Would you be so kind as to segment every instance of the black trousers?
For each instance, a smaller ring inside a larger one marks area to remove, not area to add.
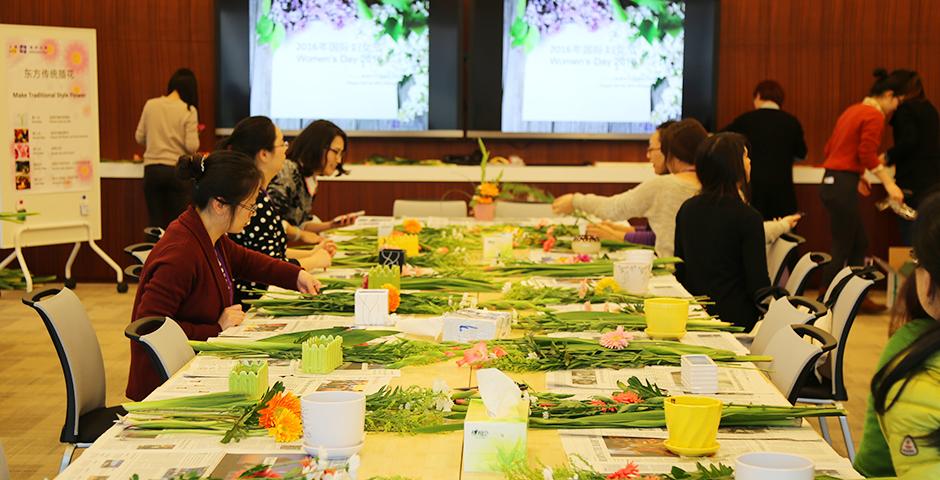
[[[175,220],[186,208],[190,199],[190,185],[176,177],[175,168],[167,165],[157,164],[144,166],[144,191],[149,219],[148,226],[157,226],[165,229],[171,221]]]
[[[858,173],[843,171],[826,170],[820,192],[821,199],[830,216],[832,261],[823,270],[819,293],[825,292],[832,280],[840,270],[847,266],[863,266],[868,244],[867,236],[859,209],[857,186],[860,178]]]

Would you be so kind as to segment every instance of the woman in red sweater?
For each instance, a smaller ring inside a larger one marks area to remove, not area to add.
[[[858,194],[870,195],[869,186],[863,175],[866,169],[877,176],[883,184],[889,197],[897,201],[903,201],[903,194],[885,167],[884,156],[878,154],[886,121],[886,117],[896,110],[903,95],[907,79],[903,71],[894,71],[890,75],[883,69],[877,69],[874,73],[876,80],[867,97],[860,103],[850,106],[838,119],[834,130],[825,147],[824,175],[820,193],[822,201],[830,216],[832,260],[824,269],[820,291],[824,292],[834,277],[846,264],[850,266],[862,266],[868,243],[858,204]]]
[[[242,153],[230,151],[217,151],[204,158],[200,155],[180,157],[177,167],[178,176],[193,183],[193,204],[171,224],[148,257],[141,274],[132,314],[132,320],[150,316],[164,316],[174,319],[191,340],[203,340],[218,335],[222,330],[240,324],[245,316],[239,305],[233,305],[233,283],[236,278],[312,293],[319,291],[319,282],[300,267],[242,247],[230,240],[226,234],[241,232],[256,210],[254,200],[259,192],[262,176],[253,159]],[[144,350],[131,341],[131,363],[126,395],[133,400],[141,401],[161,383],[156,369]]]

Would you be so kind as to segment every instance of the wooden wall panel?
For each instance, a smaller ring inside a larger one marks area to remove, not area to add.
[[[921,72],[929,95],[939,90],[932,87],[940,80],[940,38],[935,29],[940,23],[940,10],[933,0],[721,0],[717,117],[722,126],[750,107],[752,87],[765,77],[780,80],[788,94],[785,108],[800,118],[806,131],[810,162],[820,163],[824,144],[839,114],[847,106],[861,99],[870,85],[872,67],[913,68]],[[92,3],[75,0],[36,0],[29,2],[6,2],[0,12],[0,23],[90,27],[98,30],[101,148],[102,159],[129,158],[143,149],[134,142],[134,132],[144,101],[162,93],[169,76],[177,67],[188,66],[196,72],[200,86],[200,121],[207,124],[201,138],[204,150],[214,145],[215,77],[215,25],[213,0],[98,0]],[[531,164],[577,164],[600,161],[645,161],[644,142],[493,140],[486,143],[498,155],[518,154]],[[120,247],[140,240],[145,213],[140,180],[103,180],[102,184],[104,248],[124,264]],[[325,186],[316,206],[324,217],[367,206],[370,213],[390,211],[389,194],[415,198],[438,197],[453,186],[469,192],[469,185],[396,184],[392,186],[343,184]],[[438,158],[448,154],[467,154],[475,148],[474,140],[408,139],[355,139],[351,140],[349,160],[355,162],[374,154],[415,158]],[[811,248],[828,250],[827,218],[814,186],[800,186],[797,191],[801,209],[811,213],[799,232],[811,239]],[[882,254],[895,233],[893,218],[866,209],[874,252]],[[69,251],[65,247],[29,249],[27,256],[40,273],[59,272]],[[85,250],[74,267],[82,278],[108,279],[108,271]],[[572,190],[573,185],[548,185],[556,193]],[[597,187],[609,194],[614,184]]]

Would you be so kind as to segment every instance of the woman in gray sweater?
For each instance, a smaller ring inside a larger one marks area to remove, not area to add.
[[[624,220],[645,217],[656,235],[655,249],[658,257],[668,257],[674,254],[674,235],[676,214],[683,202],[698,193],[700,186],[694,169],[694,155],[697,147],[709,134],[696,119],[685,119],[671,124],[650,140],[650,158],[658,175],[641,183],[632,189],[611,197],[577,193],[564,195],[554,200],[553,209],[556,214],[569,214],[578,210],[609,220]],[[657,148],[662,150],[661,157],[652,155]],[[656,162],[660,157],[662,163]]]

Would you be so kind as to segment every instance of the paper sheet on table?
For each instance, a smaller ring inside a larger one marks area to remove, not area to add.
[[[406,315],[396,315],[395,329],[407,334],[424,337],[429,337],[436,340],[440,338],[443,328],[443,317],[438,316],[434,317]]]
[[[815,441],[819,439],[819,435],[807,424],[803,423],[802,425],[795,423],[793,427],[781,427],[745,428],[741,427],[725,428],[720,428],[717,437],[719,441],[728,439],[735,440],[781,440],[804,441]],[[577,436],[653,438],[668,439],[668,431],[664,428],[625,428],[623,429],[593,429],[563,430],[559,432],[563,435]]]
[[[227,380],[231,371],[238,363],[238,359],[234,359],[222,358],[209,355],[199,355],[193,359],[182,373],[181,377],[214,377],[223,378]],[[290,359],[268,359],[268,365],[269,377],[274,378],[290,375],[293,370]]]
[[[620,304],[609,302],[607,303],[594,303],[590,304],[590,311],[584,303],[555,305],[547,306],[551,310],[557,312],[587,311],[602,312],[620,312]],[[700,305],[689,305],[689,318],[699,320],[712,318]]]
[[[744,453],[759,451],[769,451],[791,453],[807,457],[816,464],[817,474],[830,474],[846,480],[863,478],[851,468],[850,462],[838,455],[821,437],[811,440],[800,440],[722,439],[720,450],[712,457],[679,457],[665,449],[661,436],[645,434],[640,437],[570,435],[564,432],[561,436],[562,444],[568,456],[578,455],[601,473],[610,473],[622,468],[629,462],[635,462],[641,472],[653,474],[669,472],[674,465],[689,471],[695,470],[696,463],[733,465],[736,457]]]
[[[330,315],[311,315],[300,317],[280,317],[276,318],[260,315],[252,315],[239,325],[225,330],[216,338],[224,338],[226,342],[236,338],[245,338],[255,340],[288,333],[330,328],[339,326],[350,327],[354,326],[354,317],[350,316]],[[209,338],[210,342],[215,340]]]
[[[548,372],[546,376],[546,384],[550,392],[574,394],[577,399],[586,399],[593,395],[607,395],[616,390],[618,381],[625,383],[634,376],[645,382],[649,381],[672,395],[676,395],[689,393],[681,385],[681,371],[680,367],[654,366],[645,368],[613,370],[605,369],[571,370]],[[714,397],[726,403],[772,405],[789,405],[785,398],[759,371],[748,369],[719,367],[719,391]]]

